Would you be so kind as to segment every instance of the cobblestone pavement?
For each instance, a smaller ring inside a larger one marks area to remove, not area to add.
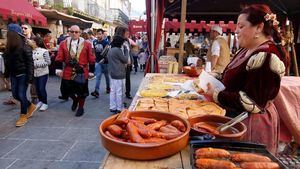
[[[92,96],[87,97],[85,108],[85,114],[81,117],[75,117],[75,112],[71,112],[71,108],[72,101],[62,101],[58,99],[60,82],[59,78],[54,76],[50,76],[47,86],[49,109],[45,112],[35,112],[24,127],[16,128],[15,121],[19,114],[19,105],[3,105],[1,102],[12,94],[7,91],[0,93],[0,169],[98,169],[107,151],[102,146],[99,138],[98,127],[102,120],[112,115],[109,111],[109,94],[105,94],[105,80],[103,76],[100,88],[100,97],[97,99]],[[139,72],[136,74],[131,74],[132,91],[131,93],[133,97],[143,77],[143,73]],[[94,88],[95,80],[89,82],[90,93]],[[126,99],[125,102],[129,105],[131,100]]]

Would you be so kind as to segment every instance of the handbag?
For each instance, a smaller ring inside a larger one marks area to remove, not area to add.
[[[84,71],[82,67],[77,63],[74,67],[73,70],[74,68],[73,72],[74,72],[73,78],[72,80],[77,83],[82,84],[84,84],[86,81],[84,74]]]
[[[80,74],[75,74],[74,79],[73,77],[73,81],[80,84],[84,84],[86,80],[84,74],[85,73],[78,73]]]

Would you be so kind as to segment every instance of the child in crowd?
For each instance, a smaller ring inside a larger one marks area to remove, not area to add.
[[[124,98],[123,93],[124,95],[125,77],[126,73],[125,71],[126,63],[128,62],[128,58],[123,52],[121,48],[125,40],[123,37],[119,36],[114,36],[113,40],[111,44],[111,48],[108,54],[108,63],[109,73],[111,78],[111,82],[110,103],[110,111],[113,113],[119,113],[124,107],[123,103]]]
[[[35,85],[39,101],[36,108],[40,108],[40,111],[44,111],[48,109],[47,98],[46,85],[48,78],[49,71],[48,67],[51,63],[51,61],[48,50],[46,49],[42,38],[37,36],[33,39],[33,51],[34,71],[34,85]]]
[[[140,67],[141,71],[144,71],[146,67],[146,63],[148,58],[148,56],[147,52],[143,49],[141,49],[139,55],[138,56],[140,63]]]

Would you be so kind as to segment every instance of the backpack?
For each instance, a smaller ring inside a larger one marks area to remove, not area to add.
[[[108,62],[108,58],[107,57],[108,53],[111,48],[111,45],[109,44],[107,45],[106,45],[104,49],[102,51],[100,55],[104,58],[100,60],[99,63],[107,63]]]

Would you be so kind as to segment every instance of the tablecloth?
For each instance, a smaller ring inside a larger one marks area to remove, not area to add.
[[[299,77],[286,76],[282,78],[280,90],[277,96],[274,101],[275,106],[279,114],[280,118],[280,140],[284,142],[290,142],[293,136],[298,145],[299,143],[300,145],[300,77]]]

